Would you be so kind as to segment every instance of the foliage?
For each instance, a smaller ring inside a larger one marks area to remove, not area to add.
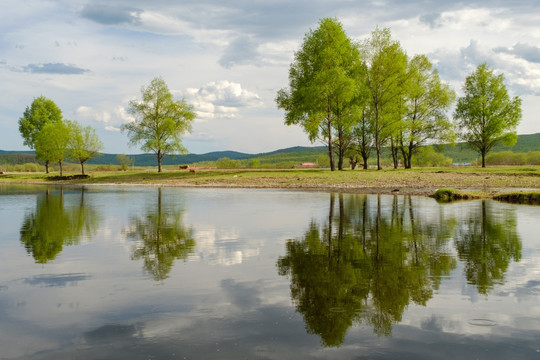
[[[318,29],[307,32],[301,48],[296,54],[289,71],[289,89],[282,89],[278,92],[276,100],[278,107],[285,110],[285,125],[300,125],[308,135],[311,141],[319,140],[327,145],[331,169],[335,170],[333,146],[336,146],[338,155],[338,169],[342,169],[343,159],[348,140],[346,135],[350,130],[354,117],[354,110],[353,101],[357,101],[362,95],[360,78],[366,73],[358,50],[343,30],[342,25],[335,19],[327,18],[320,20]]]
[[[182,146],[181,136],[186,132],[191,132],[191,124],[195,117],[193,110],[193,106],[189,105],[184,99],[177,101],[174,100],[165,82],[162,78],[154,78],[149,85],[141,89],[142,101],[131,100],[129,104],[129,113],[135,117],[135,121],[122,125],[122,131],[127,131],[131,146],[141,144],[141,150],[149,152],[153,152],[156,156],[158,163],[158,173],[162,170],[161,166],[163,157],[168,154],[176,152],[184,153],[188,151]]]
[[[62,112],[53,101],[43,96],[41,96],[34,99],[30,107],[26,107],[22,117],[19,120],[19,130],[24,140],[24,145],[26,145],[35,150],[36,140],[38,135],[45,125],[52,122],[58,122],[62,121]]]
[[[493,70],[489,68],[487,64],[483,63],[469,76],[467,77],[463,88],[465,95],[459,99],[454,113],[454,117],[460,130],[460,137],[467,142],[473,148],[480,153],[482,160],[482,167],[485,167],[485,157],[499,142],[507,145],[513,145],[517,139],[515,130],[521,118],[521,99],[516,96],[511,100],[504,84],[504,78],[502,74],[494,75]]]
[[[69,143],[72,133],[72,127],[71,123],[66,123],[62,121],[47,123],[36,136],[35,142],[36,154],[36,158],[47,163],[51,162],[55,162],[59,164],[60,176],[63,176],[63,160],[68,156]]]
[[[101,150],[103,150],[104,146],[100,139],[99,139],[95,130],[89,126],[84,127],[77,122],[71,122],[71,132],[69,142],[69,157],[74,160],[80,163],[81,167],[81,172],[84,176],[84,163],[98,155]]]
[[[134,159],[124,154],[118,154],[116,157],[117,162],[120,164],[120,170],[125,171],[129,170],[129,166],[132,166],[134,162]]]
[[[216,167],[220,169],[229,169],[241,167],[239,161],[235,160],[232,160],[226,157],[225,158],[221,158],[216,161]]]
[[[486,164],[493,165],[540,165],[540,151],[531,152],[525,153],[515,153],[511,151],[504,151],[502,152],[492,153],[486,157]]]
[[[420,146],[425,144],[429,140],[437,140],[447,143],[453,142],[455,136],[451,122],[447,118],[446,113],[455,98],[455,94],[446,83],[441,82],[437,71],[433,67],[425,55],[417,55],[409,61],[407,89],[404,96],[405,106],[405,112],[400,132],[398,136],[405,167],[410,169],[412,157],[418,150]]]
[[[388,140],[395,134],[401,120],[400,107],[400,100],[405,90],[404,86],[407,80],[407,56],[400,46],[399,42],[392,40],[389,28],[381,29],[377,27],[372,33],[370,38],[366,39],[362,46],[362,55],[368,65],[366,84],[369,90],[369,99],[367,104],[374,140],[374,146],[377,153],[377,168],[381,170],[381,153]]]
[[[441,153],[435,152],[432,146],[425,146],[418,149],[416,153],[411,160],[415,166],[440,167],[446,167],[452,165],[452,159],[445,156]]]

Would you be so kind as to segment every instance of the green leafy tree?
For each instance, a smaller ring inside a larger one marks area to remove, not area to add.
[[[141,150],[155,153],[158,164],[158,172],[162,171],[161,165],[163,157],[168,154],[177,152],[182,153],[186,153],[187,151],[182,144],[181,136],[185,133],[191,131],[192,123],[196,115],[193,111],[193,106],[189,105],[184,99],[175,102],[164,80],[158,77],[152,80],[149,85],[141,89],[142,99],[141,101],[136,100],[130,101],[128,111],[135,117],[135,121],[122,125],[122,131],[127,131],[131,146],[141,144]]]
[[[401,115],[399,107],[401,98],[404,92],[404,86],[407,80],[407,56],[400,46],[399,42],[392,40],[390,29],[386,28],[382,29],[376,28],[372,33],[370,38],[365,41],[362,46],[362,55],[368,66],[366,84],[369,90],[369,99],[367,103],[374,137],[374,145],[377,155],[377,168],[382,170],[381,161],[381,153],[388,140],[394,136],[399,126]]]
[[[128,170],[129,166],[131,166],[134,162],[134,160],[125,154],[118,154],[116,157],[116,159],[120,165],[120,169],[124,171]]]
[[[69,141],[69,157],[81,164],[81,173],[85,175],[84,167],[84,163],[98,155],[101,150],[103,150],[104,146],[102,142],[97,135],[95,129],[90,126],[83,127],[82,125],[77,122],[72,122],[71,126],[72,132]]]
[[[43,96],[41,96],[34,99],[30,107],[26,107],[22,117],[19,120],[19,130],[24,140],[24,144],[32,149],[36,149],[36,141],[39,134],[45,125],[49,123],[59,122],[62,121],[62,112],[53,101]],[[46,173],[49,173],[49,161],[45,160]]]
[[[448,119],[446,113],[455,99],[455,93],[448,85],[440,80],[437,70],[433,69],[432,65],[425,55],[417,55],[411,59],[409,63],[407,89],[405,96],[405,112],[401,130],[399,135],[400,147],[403,157],[405,168],[411,168],[413,155],[429,140],[438,140],[445,143],[453,142],[455,135],[452,124]]]
[[[338,169],[342,169],[343,161],[347,147],[347,135],[354,122],[354,100],[362,97],[361,86],[363,82],[359,80],[365,73],[365,68],[356,45],[348,38],[341,25],[336,19],[325,18],[319,21],[319,27],[315,30],[310,30],[306,35],[301,49],[295,53],[295,58],[289,69],[289,88],[280,90],[277,95],[276,102],[279,108],[285,110],[285,125],[300,125],[308,135],[312,142],[319,140],[327,146],[331,170],[335,170],[334,152],[338,153]]]
[[[363,163],[362,162],[363,169],[368,169],[368,160],[374,146],[374,132],[372,126],[373,125],[369,118],[370,111],[366,107],[361,111],[360,119],[354,127],[353,126],[352,133],[351,156],[354,156],[358,154],[361,156]]]
[[[58,121],[47,123],[37,135],[35,140],[36,158],[45,162],[56,162],[59,164],[60,176],[63,176],[63,160],[68,156],[69,142],[73,133],[71,122]]]
[[[162,198],[162,189],[158,188],[157,208],[149,208],[145,213],[132,218],[131,223],[126,233],[127,237],[137,243],[133,248],[132,258],[136,260],[143,259],[145,271],[150,274],[155,281],[161,281],[166,279],[176,259],[180,259],[184,260],[194,251],[195,241],[193,238],[193,231],[182,222],[182,211],[164,205]]]
[[[466,80],[463,88],[464,96],[459,98],[454,114],[454,118],[457,122],[460,138],[467,142],[472,148],[479,152],[482,158],[482,168],[486,165],[485,158],[495,145],[502,143],[507,146],[515,145],[517,139],[516,128],[521,118],[521,99],[517,96],[511,99],[507,92],[503,74],[495,75],[486,63],[482,63]]]

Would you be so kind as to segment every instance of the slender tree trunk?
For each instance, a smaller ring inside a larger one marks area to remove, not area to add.
[[[377,158],[377,170],[382,170],[381,161],[381,150],[379,145],[376,146]]]
[[[162,158],[161,150],[158,150],[157,156],[158,164],[158,172],[162,172],[162,168],[161,164]]]
[[[331,123],[329,119],[328,120],[327,128],[328,134],[328,149],[330,161],[330,165],[331,171],[335,171],[335,163],[333,155],[333,150],[332,135],[331,131],[332,131],[331,127]]]
[[[483,149],[481,153],[482,159],[482,168],[485,168],[486,167],[486,163],[485,160],[486,154],[484,150]]]
[[[84,168],[84,162],[82,161],[80,162],[81,166],[82,175],[85,175]]]
[[[394,140],[392,136],[391,138],[391,150],[393,162],[394,169],[397,169],[398,167],[399,160],[398,157],[398,150],[394,143]]]
[[[63,176],[63,170],[62,161],[59,161],[59,164],[60,176]]]
[[[49,174],[49,161],[45,161],[45,164],[46,174]]]

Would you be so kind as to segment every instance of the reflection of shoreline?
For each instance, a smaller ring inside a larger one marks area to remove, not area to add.
[[[308,333],[319,334],[324,346],[337,346],[342,343],[348,328],[354,324],[369,324],[377,335],[391,335],[393,324],[400,323],[403,313],[410,303],[425,306],[442,282],[457,265],[458,258],[468,264],[476,262],[482,265],[486,260],[496,268],[484,272],[491,274],[471,281],[470,270],[466,270],[466,276],[481,294],[486,294],[492,288],[489,278],[502,282],[508,261],[496,261],[497,258],[508,259],[506,252],[515,261],[519,261],[520,239],[510,234],[516,234],[516,224],[505,217],[492,215],[489,220],[485,200],[481,203],[482,210],[479,219],[472,214],[459,214],[459,218],[465,215],[473,216],[468,223],[468,227],[454,215],[446,215],[444,211],[426,214],[416,207],[411,197],[395,196],[390,197],[358,195],[331,194],[327,220],[322,222],[312,221],[304,237],[287,241],[287,255],[279,258],[277,264],[279,275],[287,275],[291,281],[291,297],[297,311],[303,315]],[[485,252],[465,252],[462,248],[465,243],[474,248],[479,235]],[[490,233],[495,239],[489,240],[485,233]],[[451,248],[456,247],[457,253]]]

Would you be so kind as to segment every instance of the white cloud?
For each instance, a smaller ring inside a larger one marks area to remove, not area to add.
[[[224,80],[225,81],[210,82],[200,88],[189,88],[181,94],[189,103],[194,105],[197,115],[202,119],[229,118],[235,118],[240,108],[249,107],[256,107],[262,105],[262,100],[258,94],[242,88],[241,84]]]

